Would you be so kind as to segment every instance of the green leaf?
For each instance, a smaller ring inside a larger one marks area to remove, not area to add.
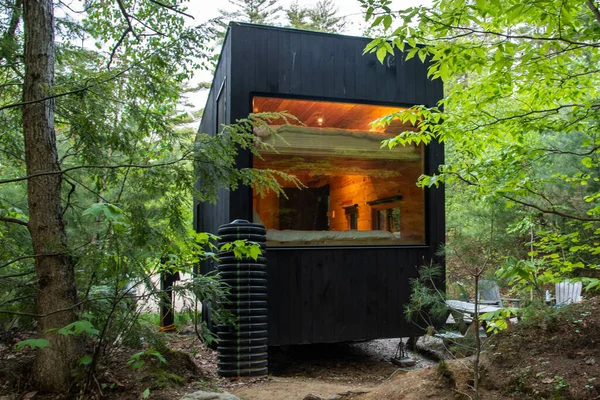
[[[93,359],[91,356],[86,354],[77,361],[78,365],[86,366],[92,363]]]
[[[83,212],[82,215],[89,215],[93,217],[97,217],[98,215],[103,214],[108,221],[114,224],[124,224],[124,214],[122,210],[118,207],[113,204],[106,203],[102,202],[97,202],[99,203],[95,203]]]
[[[163,363],[165,363],[167,362],[165,358],[161,353],[154,349],[151,349],[144,352],[148,355],[154,356],[155,357]]]
[[[363,55],[375,51],[375,50],[381,41],[379,39],[375,39],[370,42],[367,45],[363,51]]]
[[[383,63],[384,60],[386,55],[387,55],[387,51],[385,47],[383,45],[377,49],[376,56],[380,63]]]
[[[142,357],[148,356],[152,356],[156,358],[163,363],[167,362],[163,355],[155,349],[147,349],[149,350],[139,352],[132,355],[126,363],[133,369],[138,369],[142,367],[145,363]]]
[[[56,330],[52,329],[47,331],[50,332],[56,331],[58,334],[65,335],[73,335],[77,336],[85,333],[91,336],[97,336],[100,332],[96,329],[95,329],[90,321],[86,320],[79,320],[81,321],[76,321],[60,329]]]
[[[26,347],[28,347],[33,350],[39,348],[39,349],[43,349],[51,346],[51,344],[48,340],[41,338],[36,338],[32,339],[27,339],[16,343],[15,348],[17,351],[22,349]]]
[[[405,60],[407,61],[414,57],[418,51],[418,48],[411,48],[407,53]]]
[[[142,394],[142,398],[145,399],[149,397],[150,393],[150,388],[146,388]]]
[[[385,30],[389,29],[392,23],[392,16],[388,14],[384,16],[383,21],[383,25]]]

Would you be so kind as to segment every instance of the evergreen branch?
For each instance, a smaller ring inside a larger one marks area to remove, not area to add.
[[[116,296],[104,296],[100,297],[85,299],[76,303],[71,306],[60,309],[44,314],[37,314],[21,312],[9,310],[0,310],[0,314],[8,314],[17,315],[28,316],[36,318],[43,318],[57,314],[63,312],[69,311],[87,303],[91,303],[102,300],[114,300]],[[139,299],[144,298],[150,295],[132,295],[130,294],[126,297],[133,299]],[[165,291],[159,290],[161,291],[156,291],[150,294],[162,293]],[[125,296],[119,296],[123,298]],[[127,293],[130,291],[128,289]]]
[[[83,165],[67,168],[63,170],[41,172],[32,174],[24,177],[2,180],[0,180],[0,185],[2,184],[18,182],[41,176],[63,174],[70,171],[82,169],[115,169],[128,168],[149,169],[174,165],[186,160],[190,160],[186,157],[190,154],[188,153],[177,159],[168,162],[153,164],[131,164],[109,165]]]
[[[12,8],[13,8],[11,18],[8,25],[6,32],[2,36],[2,41],[14,41],[18,25],[21,19],[21,11],[23,0],[16,0]],[[0,60],[7,58],[6,53],[3,51],[0,57]]]
[[[9,299],[0,303],[0,305],[3,305],[15,302],[29,298],[35,297],[35,295],[29,294],[31,295],[27,295]]]
[[[109,78],[105,79],[93,84],[87,84],[83,87],[67,92],[57,94],[45,97],[39,99],[10,104],[0,107],[0,111],[13,108],[20,107],[26,105],[42,102],[49,100],[58,98],[73,94],[81,93],[91,88],[99,85],[105,83],[109,82],[115,79],[129,71],[138,64],[136,63],[125,69],[117,73],[113,76]]]
[[[2,279],[6,279],[11,278],[24,276],[34,274],[35,272],[35,270],[26,272],[19,273],[3,275],[0,275],[0,280]]]
[[[84,184],[80,181],[74,178],[70,175],[65,173],[65,176],[69,179],[65,179],[68,183],[72,184],[72,188],[75,189],[75,185],[68,181],[70,180],[74,181],[85,189],[99,198],[104,202],[107,203],[112,203],[106,199],[98,192],[90,188]]]
[[[8,29],[7,30],[6,35],[14,37],[21,17],[20,13],[21,11],[23,1],[21,0],[16,0],[13,9],[13,14],[12,14]]]
[[[35,258],[49,256],[57,256],[67,254],[64,252],[61,252],[57,253],[45,253],[33,255],[21,256],[14,259],[1,265],[0,264],[0,269],[7,267],[17,262],[22,260]],[[73,249],[72,251],[78,250],[79,249],[91,243],[86,243]]]
[[[17,262],[22,260],[34,258],[39,256],[41,255],[31,255],[27,256],[22,256],[0,265],[0,269],[7,267]],[[59,253],[55,254],[43,254],[46,255],[59,255]]]

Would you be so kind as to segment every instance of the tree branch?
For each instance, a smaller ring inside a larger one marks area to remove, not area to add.
[[[25,221],[19,219],[13,218],[4,217],[0,216],[0,221],[8,223],[12,223],[21,225],[27,227],[28,227],[28,223]]]
[[[600,43],[588,42],[583,42],[571,40],[558,36],[559,37],[550,36],[552,37],[525,35],[515,35],[508,33],[499,32],[487,30],[480,30],[464,26],[458,26],[444,23],[438,20],[435,20],[429,17],[424,16],[425,19],[434,24],[438,24],[446,28],[466,32],[469,36],[470,34],[477,35],[486,35],[500,37],[509,40],[518,39],[536,41],[544,41],[563,42],[572,45],[582,45],[588,47],[600,47]],[[453,40],[452,36],[447,38],[441,38],[448,40]],[[468,35],[462,34],[460,36],[466,36]]]
[[[545,214],[550,214],[560,216],[564,218],[587,222],[600,222],[600,218],[591,218],[581,217],[574,215],[563,213],[559,211],[546,209],[538,206],[534,204],[518,200],[504,194],[499,194],[506,199],[527,207],[535,209]]]
[[[17,262],[22,260],[34,258],[40,255],[30,255],[28,256],[22,256],[0,265],[0,269],[7,267]],[[47,254],[50,255],[59,255],[57,254]]]
[[[519,200],[511,197],[505,194],[498,194],[502,197],[506,199],[514,202],[523,206],[535,209],[545,214],[550,214],[560,216],[564,218],[572,219],[587,222],[600,222],[600,218],[592,218],[582,217],[570,214],[565,213],[552,209],[543,208],[534,204]],[[473,186],[479,186],[479,184],[475,182],[469,180],[463,177],[459,174],[454,172],[449,172],[446,174],[454,175],[460,180],[468,185]],[[531,192],[541,197],[547,201],[552,204],[549,200],[542,195],[542,194]]]
[[[59,253],[45,253],[33,255],[21,256],[14,259],[1,265],[0,264],[0,269],[7,267],[17,262],[22,260],[35,258],[39,257],[50,256],[65,255],[64,251]],[[72,251],[74,251],[88,245],[90,243],[85,243],[71,250]]]
[[[594,147],[588,151],[580,153],[571,151],[567,151],[563,150],[548,148],[539,148],[533,149],[537,151],[542,151],[550,153],[564,155],[568,154],[569,155],[573,155],[581,157],[585,156],[590,155],[600,150],[600,145]]]
[[[130,16],[126,10],[122,0],[117,0],[117,3],[121,12],[124,17],[126,21],[128,26],[128,30],[137,38],[137,34],[135,32],[131,23]]]
[[[1,303],[0,304],[1,305],[3,305],[15,302],[29,298],[35,297],[35,295],[31,294],[29,295],[27,295],[10,299],[7,300]]]
[[[6,31],[2,36],[3,41],[15,41],[15,36],[19,22],[20,22],[21,16],[22,0],[16,0],[12,8],[12,14]],[[6,52],[2,52],[2,57],[1,55],[0,60],[7,58]]]
[[[156,0],[150,0],[151,2],[160,6],[164,8],[166,8],[180,14],[190,18],[193,19],[195,18],[193,16],[182,11],[174,7],[161,2]]]
[[[189,153],[187,153],[180,158],[172,161],[154,164],[134,164],[112,165],[84,165],[76,166],[57,171],[50,171],[37,173],[22,177],[4,180],[0,180],[0,184],[12,183],[31,179],[35,177],[60,174],[63,174],[70,171],[82,169],[113,169],[128,168],[149,169],[174,165],[186,160]]]
[[[67,182],[70,186],[71,184],[71,189],[68,194],[67,197],[66,205],[63,210],[62,212],[63,218],[65,214],[70,206],[70,202],[72,194],[74,193],[76,189],[76,185],[71,182],[67,179],[64,180]]]
[[[113,48],[110,55],[109,60],[107,64],[107,69],[110,70],[110,68],[117,50],[120,45],[121,45],[128,33],[132,32],[130,28],[128,27],[123,33]]]
[[[30,275],[35,273],[35,271],[29,271],[27,272],[19,273],[3,275],[0,275],[0,280],[3,279],[18,277]]]
[[[600,24],[600,12],[598,8],[594,3],[592,0],[587,0],[586,3],[586,4],[590,10],[591,10],[595,17],[598,23],[599,22]]]
[[[41,98],[40,99],[10,104],[0,107],[0,111],[7,109],[19,107],[26,105],[40,102],[44,102],[51,99],[59,98],[65,96],[82,92],[88,90],[93,87],[97,86],[103,83],[109,82],[115,79],[129,71],[140,63],[135,63],[129,67],[117,73],[113,76],[109,78],[105,79],[93,84],[87,84],[83,87],[72,91],[57,94]]]

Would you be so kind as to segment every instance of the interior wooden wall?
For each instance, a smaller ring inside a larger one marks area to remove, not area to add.
[[[398,204],[401,210],[401,241],[409,243],[424,243],[425,237],[424,210],[424,194],[422,189],[416,186],[416,182],[422,171],[422,162],[394,162],[391,167],[389,162],[383,162],[387,168],[393,168],[393,174],[372,164],[374,168],[368,175],[335,175],[337,171],[332,171],[332,175],[315,177],[310,175],[310,171],[302,170],[296,170],[297,166],[292,159],[275,155],[270,155],[259,162],[255,161],[255,168],[270,168],[296,175],[307,187],[318,187],[330,184],[330,230],[344,231],[349,229],[344,207],[358,204],[358,230],[371,230],[373,225],[372,216],[373,207],[366,203],[370,201],[400,195],[403,199],[398,203],[393,203],[394,207]],[[253,206],[263,224],[269,229],[279,229],[279,198],[277,193],[271,191],[262,196],[255,193],[253,199]],[[282,187],[294,187],[290,182],[279,181]]]

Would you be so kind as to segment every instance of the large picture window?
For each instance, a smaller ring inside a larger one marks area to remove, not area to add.
[[[301,189],[281,181],[285,196],[270,192],[261,196],[255,191],[253,197],[254,221],[266,225],[268,244],[272,246],[291,245],[323,245],[420,244],[425,243],[424,214],[424,193],[415,183],[423,171],[423,146],[398,146],[392,149],[381,148],[381,142],[413,127],[397,121],[386,127],[372,127],[372,121],[400,110],[398,107],[261,97],[253,97],[253,112],[286,112],[298,118],[299,122],[285,124],[283,120],[274,122],[271,126],[274,132],[267,129],[254,129],[261,157],[254,157],[253,168],[279,170],[296,176],[305,187]]]

